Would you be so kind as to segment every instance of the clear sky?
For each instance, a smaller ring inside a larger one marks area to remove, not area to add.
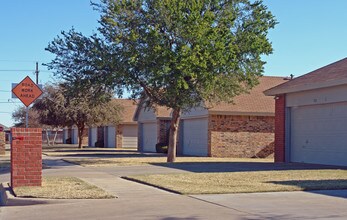
[[[0,0],[0,123],[10,126],[13,124],[11,114],[14,109],[22,105],[19,101],[11,98],[11,83],[18,83],[28,74],[34,81],[35,62],[39,61],[39,82],[43,84],[54,79],[53,74],[46,69],[42,64],[50,61],[54,57],[43,49],[63,30],[68,30],[72,27],[87,35],[91,34],[97,27],[98,12],[93,10],[88,0]],[[279,23],[274,30],[270,30],[269,39],[273,44],[274,54],[264,58],[267,62],[264,75],[279,76],[288,76],[292,74],[299,76],[347,56],[347,30],[345,26],[347,19],[347,0],[264,0],[264,2],[276,17]]]

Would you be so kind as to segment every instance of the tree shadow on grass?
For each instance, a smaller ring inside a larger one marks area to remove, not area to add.
[[[262,162],[182,162],[178,163],[151,163],[152,165],[165,167],[174,169],[178,169],[186,171],[199,173],[226,172],[236,172],[257,171],[295,170],[333,169],[347,169],[347,167],[341,167],[325,165],[308,164],[298,163],[284,163]]]
[[[311,193],[313,193],[336,197],[347,198],[347,179],[329,179],[325,180],[301,180],[279,181],[270,181],[267,183],[271,183],[280,185],[295,186],[299,187],[304,191],[308,191]]]

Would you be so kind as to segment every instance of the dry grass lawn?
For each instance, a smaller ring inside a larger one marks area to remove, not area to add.
[[[73,177],[43,177],[42,187],[20,187],[14,188],[15,194],[19,197],[39,198],[56,199],[106,199],[115,198],[114,196],[95,186],[85,182],[80,179]]]
[[[166,156],[160,157],[136,157],[114,158],[64,158],[65,161],[83,166],[90,167],[116,166],[135,166],[153,164],[157,164],[166,163]],[[243,158],[223,158],[201,157],[177,157],[175,163],[193,163],[206,162],[206,163],[221,162],[273,162],[273,159],[265,159]]]
[[[43,154],[49,156],[85,156],[92,155],[90,156],[98,155],[103,156],[103,155],[107,156],[128,155],[140,155],[140,153],[136,150],[138,149],[126,149],[104,148],[97,148],[85,147],[81,149],[78,148],[78,146],[72,145],[71,146],[67,145],[58,145],[56,146],[47,146],[43,147]]]
[[[286,171],[268,171],[246,172],[211,173],[192,173],[178,174],[156,175],[131,176],[125,178],[176,192],[182,194],[210,194],[233,193],[267,192],[286,191],[318,190],[333,189],[347,189],[347,170],[288,170]]]

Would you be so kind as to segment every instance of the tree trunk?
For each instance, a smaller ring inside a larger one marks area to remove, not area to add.
[[[82,145],[83,139],[84,127],[86,126],[82,125],[79,127],[78,128],[78,137],[79,141],[78,146],[79,149],[82,149]]]
[[[47,145],[50,146],[50,143],[49,136],[47,128],[45,131],[46,131]]]
[[[58,131],[57,129],[55,132],[55,134],[53,140],[52,146],[53,145],[54,147],[55,144]]]
[[[170,126],[169,139],[168,153],[167,158],[167,162],[175,162],[176,156],[177,135],[178,131],[179,123],[181,111],[180,107],[176,109],[173,109],[172,117]]]

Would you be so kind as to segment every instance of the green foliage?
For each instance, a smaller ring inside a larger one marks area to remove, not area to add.
[[[54,74],[64,81],[65,86],[69,87],[68,91],[70,96],[77,94],[81,94],[85,97],[93,100],[93,103],[97,104],[109,101],[113,95],[114,92],[122,96],[123,89],[122,84],[115,73],[111,77],[108,73],[114,69],[113,65],[117,63],[108,45],[105,45],[104,40],[99,38],[95,35],[88,37],[83,36],[81,33],[72,29],[68,32],[62,31],[61,36],[57,36],[52,42],[50,42],[46,50],[56,55],[54,59],[49,63],[45,64],[50,70],[54,70]],[[113,85],[119,85],[118,89]]]
[[[169,154],[168,159],[174,155],[175,139],[181,111],[187,111],[204,103],[232,102],[232,98],[247,91],[258,83],[258,77],[262,75],[264,62],[260,56],[272,54],[272,47],[267,37],[268,31],[276,26],[276,21],[274,17],[262,1],[238,0],[192,0],[188,1],[176,0],[100,0],[100,3],[93,3],[94,7],[101,13],[99,35],[95,34],[87,38],[73,29],[68,32],[62,32],[62,37],[59,36],[45,49],[56,55],[55,59],[47,65],[49,69],[55,70],[56,74],[64,79],[70,87],[70,91],[92,91],[88,99],[94,99],[94,103],[102,102],[109,97],[103,95],[112,92],[122,95],[124,89],[130,91],[134,98],[143,97],[145,107],[153,107],[157,105],[165,106],[173,109],[173,117],[170,128]]]
[[[108,42],[117,63],[114,72],[121,73],[127,86],[138,96],[144,92],[149,99],[147,105],[157,104],[176,109],[188,110],[199,105],[205,101],[215,102],[224,101],[231,101],[234,96],[246,91],[257,84],[257,78],[262,75],[264,63],[261,59],[261,55],[269,55],[272,51],[272,47],[266,36],[269,30],[275,26],[276,22],[273,16],[261,1],[251,2],[247,0],[194,0],[190,1],[172,0],[139,0],[135,1],[107,0],[102,0],[100,4],[94,4],[101,13],[100,24],[102,25],[99,30]]]

